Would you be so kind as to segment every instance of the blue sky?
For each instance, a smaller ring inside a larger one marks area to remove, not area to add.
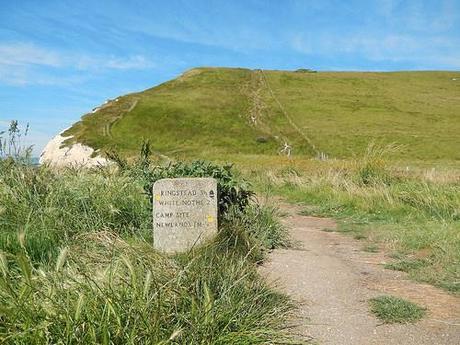
[[[36,155],[51,137],[77,120],[84,114],[107,99],[130,92],[145,89],[174,77],[189,68],[199,66],[235,66],[252,68],[283,69],[310,68],[320,70],[460,70],[460,0],[402,1],[390,0],[370,1],[249,0],[235,1],[156,1],[138,0],[108,1],[98,0],[60,1],[46,0],[0,0],[0,128],[5,126],[12,118],[31,125],[30,142],[34,142]]]

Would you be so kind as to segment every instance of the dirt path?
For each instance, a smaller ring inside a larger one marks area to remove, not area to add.
[[[301,216],[297,214],[299,210],[291,206],[282,206],[282,210],[289,214],[283,221],[291,230],[291,235],[298,244],[297,249],[277,250],[272,252],[267,262],[261,269],[262,273],[288,294],[301,303],[296,320],[296,332],[303,338],[311,337],[320,344],[358,345],[363,344],[408,344],[426,345],[447,344],[452,345],[460,344],[460,299],[429,285],[416,283],[408,280],[405,273],[383,269],[381,264],[388,260],[383,253],[366,253],[361,250],[363,243],[335,232],[325,232],[324,229],[336,228],[335,222],[330,219]],[[428,315],[416,324],[404,325],[384,325],[369,312],[368,299],[383,294],[389,294],[405,298],[428,308]]]
[[[123,112],[114,118],[113,118],[111,122],[106,123],[103,129],[103,135],[108,137],[113,138],[112,131],[112,129],[115,123],[119,120],[125,115],[132,111],[135,108],[139,101],[139,99],[135,99],[127,110],[128,111]]]

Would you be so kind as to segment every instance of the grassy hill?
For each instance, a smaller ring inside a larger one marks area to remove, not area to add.
[[[388,73],[356,72],[263,71],[237,68],[195,68],[177,78],[145,91],[122,96],[108,103],[95,112],[85,116],[64,133],[75,137],[67,142],[77,141],[103,151],[114,147],[129,156],[137,151],[143,139],[149,139],[156,154],[177,158],[219,158],[231,155],[258,155],[277,156],[285,143],[291,146],[293,156],[313,156],[323,153],[333,158],[346,158],[365,150],[369,142],[401,144],[401,149],[392,155],[392,159],[440,161],[460,160],[460,72],[394,72]]]

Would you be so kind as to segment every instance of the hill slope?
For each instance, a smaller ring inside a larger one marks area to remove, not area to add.
[[[460,72],[394,72],[390,73],[336,72],[304,72],[270,71],[224,68],[195,68],[177,78],[142,92],[126,95],[109,102],[94,112],[87,115],[62,134],[73,137],[65,141],[68,145],[78,142],[101,151],[114,148],[127,155],[136,153],[143,139],[149,139],[156,154],[179,158],[217,158],[238,154],[278,155],[288,144],[294,156],[313,156],[322,153],[335,158],[345,158],[364,150],[370,141],[401,144],[402,148],[393,158],[429,160],[460,160]]]

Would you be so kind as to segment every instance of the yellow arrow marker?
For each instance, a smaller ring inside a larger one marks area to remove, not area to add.
[[[214,217],[209,215],[208,217],[207,215],[207,220],[210,224],[211,223],[214,221]]]
[[[155,195],[155,200],[159,201],[160,199],[160,195],[156,194],[158,195]]]

